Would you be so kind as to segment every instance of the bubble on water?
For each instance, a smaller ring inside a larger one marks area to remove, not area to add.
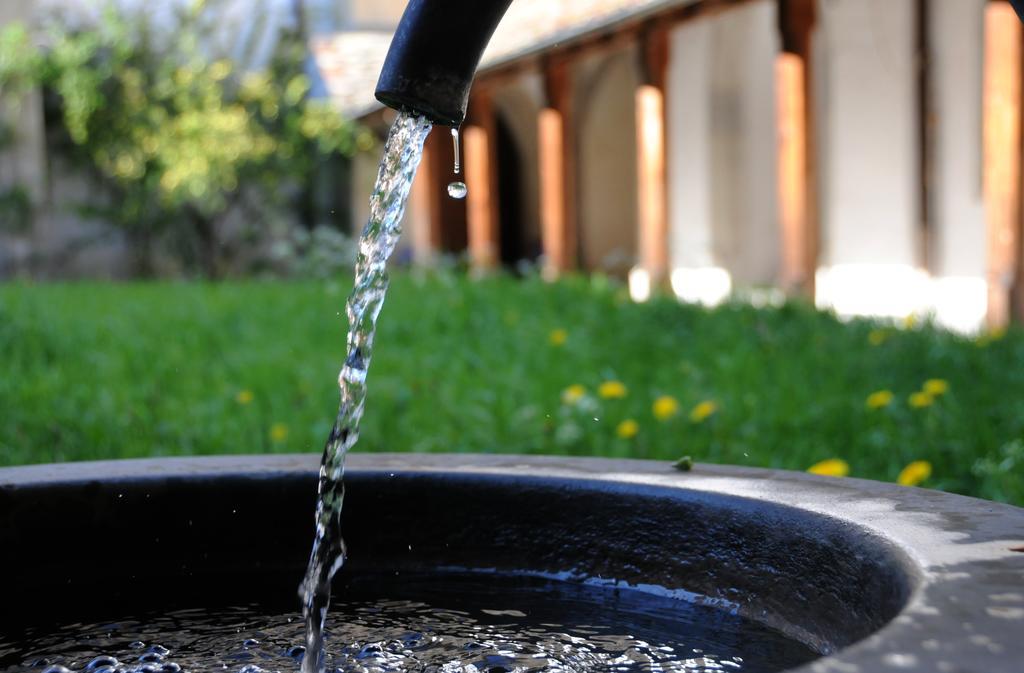
[[[239,673],[264,673],[265,670],[254,664],[246,664],[239,669]]]
[[[164,655],[158,652],[154,651],[150,651],[145,653],[138,658],[138,661],[145,663],[162,663],[163,661]]]
[[[162,665],[159,670],[160,673],[178,673],[181,671],[181,667],[179,664],[172,662],[167,662]]]
[[[70,669],[60,665],[52,665],[44,669],[43,673],[71,673]]]
[[[167,648],[158,644],[154,644],[148,648],[148,652],[155,653],[164,656],[168,655],[171,651]]]
[[[145,647],[145,643],[141,641],[135,641],[131,643],[130,642],[129,648],[134,649],[142,649]]]
[[[464,182],[458,181],[453,181],[448,185],[447,190],[448,193],[451,198],[460,200],[465,198],[469,192],[467,186]]]
[[[383,646],[379,643],[369,643],[361,648],[361,649],[357,656],[359,658],[377,657],[383,654]]]
[[[259,646],[260,641],[254,638],[247,638],[243,643],[243,648],[250,649]]]
[[[286,650],[286,655],[290,657],[298,659],[303,657],[305,653],[306,649],[304,646],[292,646]]]
[[[117,659],[111,656],[102,655],[91,660],[85,667],[87,671],[95,671],[102,668],[116,668],[119,663]]]

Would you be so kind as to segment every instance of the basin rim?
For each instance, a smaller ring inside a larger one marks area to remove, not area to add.
[[[607,482],[623,489],[630,486],[681,489],[697,494],[745,499],[835,519],[884,539],[916,567],[915,592],[895,620],[861,642],[795,670],[804,672],[953,671],[1018,672],[1024,649],[1024,554],[1013,550],[1024,547],[1024,509],[942,492],[857,479],[824,477],[791,471],[704,464],[696,464],[691,472],[676,472],[667,461],[483,454],[354,454],[348,457],[347,472],[519,476]],[[285,455],[225,456],[122,460],[23,466],[0,469],[0,491],[89,482],[107,483],[236,477],[271,479],[278,476],[314,475],[319,467],[319,455],[293,454]]]

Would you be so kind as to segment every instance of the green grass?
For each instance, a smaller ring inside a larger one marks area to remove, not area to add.
[[[892,481],[906,463],[923,458],[935,467],[925,485],[1024,505],[1024,336],[1018,331],[978,342],[926,326],[904,329],[861,320],[846,324],[798,303],[771,310],[733,304],[709,311],[664,299],[637,306],[625,300],[622,288],[606,280],[571,279],[557,284],[496,278],[475,282],[445,274],[397,276],[382,315],[359,451],[420,451],[550,453],[672,459],[687,454],[700,461],[800,469],[833,456],[849,461],[852,475]],[[251,283],[234,284],[0,285],[0,464],[162,455],[320,451],[337,407],[336,376],[343,355],[345,286],[335,283]],[[907,398],[929,378],[947,379],[951,388],[926,408],[912,409]],[[664,394],[679,400],[680,412],[664,422],[653,417],[652,402]],[[620,380],[629,392],[624,399],[602,400],[595,391],[606,380]],[[867,395],[882,388],[895,393],[891,405],[874,411],[865,407]],[[690,409],[710,399],[719,410],[701,423],[690,419]],[[589,393],[573,405],[562,403],[563,389],[581,383]],[[630,418],[640,429],[633,439],[618,438],[616,428]],[[564,345],[552,345],[550,335],[556,328],[568,331]]]

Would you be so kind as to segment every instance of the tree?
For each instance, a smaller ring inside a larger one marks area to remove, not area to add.
[[[15,26],[0,33],[0,101],[3,105],[0,109],[0,153],[15,143],[14,127],[8,121],[8,116],[16,116],[20,99],[30,90],[38,77],[40,60],[34,50],[29,47],[29,36],[23,27]],[[21,231],[28,226],[32,208],[31,200],[27,190],[22,186],[16,184],[0,188],[0,230]]]
[[[97,25],[85,27],[58,26],[47,31],[47,49],[33,50],[23,28],[8,29],[0,40],[0,88],[37,85],[46,87],[49,115],[60,127],[56,150],[92,175],[107,197],[89,207],[125,233],[136,253],[140,273],[150,270],[154,242],[160,237],[177,240],[183,259],[212,278],[222,275],[224,258],[223,222],[234,212],[243,211],[253,227],[263,226],[272,206],[293,206],[325,157],[350,154],[373,145],[373,136],[341,118],[326,102],[310,99],[310,81],[304,70],[308,54],[301,25],[283,30],[272,62],[260,70],[249,70],[214,52],[215,5],[201,0],[175,11],[172,25],[153,27],[144,13],[130,14],[109,4]]]

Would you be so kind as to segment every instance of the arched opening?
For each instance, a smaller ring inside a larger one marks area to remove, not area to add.
[[[636,147],[634,93],[638,84],[633,50],[624,50],[584,66],[585,77],[580,98],[581,124],[579,131],[579,187],[580,211],[579,232],[583,268],[623,277],[636,262],[637,220]]]
[[[497,173],[500,261],[504,266],[514,269],[520,268],[522,264],[535,262],[542,254],[541,230],[539,216],[539,163],[537,127],[537,115],[540,108],[540,80],[538,76],[526,75],[515,82],[494,89],[496,166]]]
[[[504,266],[514,268],[522,261],[532,261],[539,256],[538,241],[531,240],[525,220],[524,163],[512,130],[502,114],[497,114],[496,133],[500,228],[500,260]]]

